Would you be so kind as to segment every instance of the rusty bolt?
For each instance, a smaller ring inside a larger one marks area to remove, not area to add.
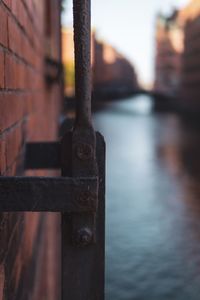
[[[88,159],[92,158],[93,153],[93,149],[91,145],[84,143],[80,144],[78,144],[76,148],[76,152],[77,156],[80,160],[90,160]]]
[[[91,229],[86,227],[84,228],[82,228],[78,230],[76,234],[75,241],[76,245],[80,247],[84,247],[88,245],[92,242],[93,235]]]

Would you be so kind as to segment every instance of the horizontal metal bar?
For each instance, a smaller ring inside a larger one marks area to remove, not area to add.
[[[86,178],[48,177],[0,177],[0,212],[28,211],[37,212],[41,211],[78,213],[89,212],[94,212],[97,210],[98,186],[98,179],[95,177]]]
[[[61,147],[59,142],[38,142],[34,143],[27,143],[26,146],[25,165],[25,169],[56,169],[60,168],[61,164],[61,156],[60,152]]]

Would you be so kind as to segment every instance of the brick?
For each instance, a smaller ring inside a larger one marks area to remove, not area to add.
[[[10,10],[11,6],[11,0],[3,0],[4,3]]]
[[[8,133],[5,139],[6,147],[6,166],[9,167],[14,163],[22,150],[23,146],[23,131],[22,124],[19,124],[19,126],[14,128],[13,129],[13,130]]]
[[[8,89],[15,89],[17,85],[16,83],[17,79],[16,75],[17,67],[16,60],[13,55],[6,53],[5,58],[5,87]]]
[[[3,89],[5,85],[5,63],[4,52],[2,51],[0,51],[0,89]]]
[[[2,6],[1,4],[0,7],[0,44],[6,47],[7,47],[8,41],[8,32],[7,19],[7,15],[6,11]]]
[[[19,19],[20,23],[24,29],[25,31],[27,28],[28,20],[29,20],[26,9],[25,8],[22,2],[19,3],[19,9],[20,7],[19,12]]]
[[[20,94],[21,93],[16,94],[12,93],[0,93],[0,108],[1,106],[0,113],[0,133],[4,132],[7,128],[8,129],[18,122],[24,118],[26,113],[25,106],[25,96]]]
[[[10,50],[19,55],[21,54],[21,45],[22,47],[20,31],[19,27],[13,19],[14,18],[10,17],[8,19],[8,46]]]
[[[0,175],[1,175],[5,172],[6,168],[6,152],[5,141],[1,136],[0,143]]]

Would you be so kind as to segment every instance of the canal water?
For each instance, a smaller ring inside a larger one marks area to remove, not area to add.
[[[146,96],[141,96],[108,104],[106,110],[95,113],[94,119],[96,128],[104,134],[107,144],[107,189],[106,220],[106,300],[200,300],[200,130],[185,124],[175,114],[158,114],[151,111],[152,103],[150,98]]]

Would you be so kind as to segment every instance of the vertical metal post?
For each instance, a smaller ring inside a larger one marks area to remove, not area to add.
[[[76,125],[84,126],[91,125],[91,45],[91,0],[73,0],[74,25],[74,33],[75,55],[75,82],[76,104]]]
[[[73,148],[72,153],[72,176],[94,176],[97,172],[95,147],[96,149],[96,136],[92,125],[91,112],[91,0],[73,0],[74,30],[75,60],[75,83],[76,105],[76,118],[73,132],[72,145]]]
[[[104,282],[105,242],[105,146],[104,141],[101,135],[97,133],[97,145],[96,150],[98,169],[99,186],[98,195],[98,210],[95,216],[91,214],[84,214],[76,215],[64,213],[62,215],[62,300],[104,300]],[[95,240],[91,240],[90,229],[94,224],[94,216],[95,218]],[[62,170],[66,174],[65,165]],[[69,167],[69,162],[65,164]]]
[[[105,209],[105,148],[104,141],[101,135],[94,132],[91,119],[91,70],[90,39],[91,35],[90,14],[91,5],[90,0],[73,0],[74,22],[75,60],[75,78],[76,100],[76,119],[73,132],[65,135],[62,141],[62,176],[85,177],[97,177],[99,181],[98,196],[98,209],[96,213],[70,214],[62,213],[62,300],[104,300],[104,239]],[[87,201],[88,197],[93,197],[86,192],[82,200]],[[72,144],[71,151],[66,150]]]

